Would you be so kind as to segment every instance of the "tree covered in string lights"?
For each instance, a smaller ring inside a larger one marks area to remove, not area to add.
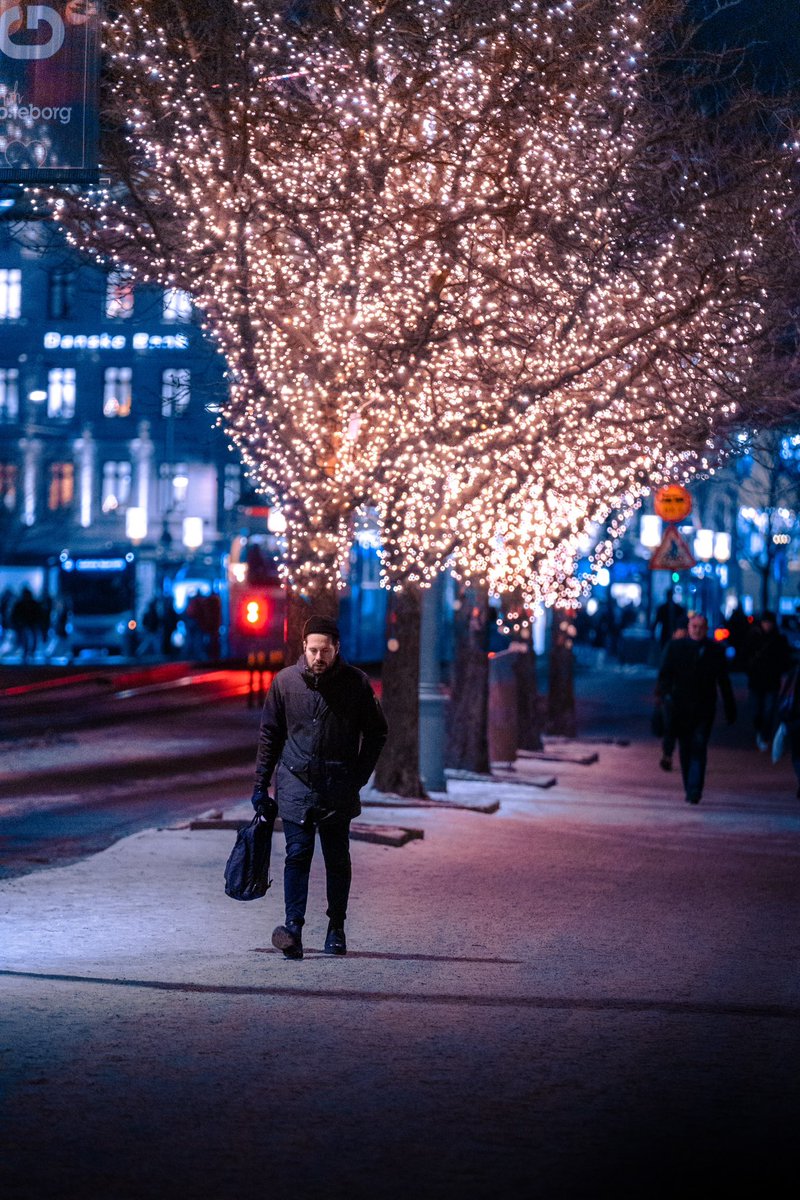
[[[609,528],[600,555],[649,485],[708,466],[717,427],[743,403],[754,348],[765,323],[765,288],[788,224],[785,174],[744,93],[706,114],[678,66],[677,21],[683,6],[670,0],[501,0],[489,6],[476,0],[345,0],[294,6],[262,0],[156,0],[146,4],[122,0],[106,30],[109,188],[90,196],[65,196],[59,210],[80,241],[131,266],[142,279],[187,288],[228,360],[230,387],[225,426],[260,488],[282,503],[288,523],[284,569],[289,583],[323,603],[332,603],[358,510],[378,506],[389,581],[427,580],[447,559],[462,576],[544,603],[567,593],[580,540],[600,525]]]

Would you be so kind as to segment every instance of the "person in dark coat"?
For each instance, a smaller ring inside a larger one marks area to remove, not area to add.
[[[794,664],[783,678],[779,695],[777,719],[785,724],[791,759],[797,782],[797,798],[800,799],[800,664]]]
[[[775,730],[775,717],[782,677],[789,669],[791,662],[791,652],[788,639],[779,631],[775,612],[763,611],[760,616],[758,624],[751,637],[748,647],[746,670],[753,709],[753,718],[757,747],[764,752],[770,747]]]
[[[653,631],[658,637],[660,647],[663,649],[678,630],[685,630],[687,625],[688,617],[686,609],[675,600],[675,589],[671,587],[664,601],[656,610]]]
[[[305,920],[310,871],[317,830],[325,862],[329,925],[324,948],[328,954],[346,954],[345,924],[351,879],[349,844],[350,821],[361,812],[359,791],[369,781],[387,737],[388,725],[366,674],[342,660],[339,650],[340,634],[334,620],[312,617],[304,626],[303,653],[297,663],[278,672],[265,699],[259,737],[253,807],[266,813],[270,807],[269,784],[274,783],[274,800],[286,837],[284,884],[286,920],[273,931],[272,942],[289,959],[303,958],[302,930]]]
[[[27,585],[22,587],[19,597],[14,604],[10,616],[11,625],[15,633],[22,655],[23,662],[27,662],[30,656],[36,652],[41,632],[42,620],[42,609],[40,603],[35,598]]]
[[[707,748],[716,711],[717,691],[721,695],[727,721],[731,725],[736,719],[736,706],[723,651],[719,645],[707,637],[708,623],[702,614],[694,612],[689,615],[687,637],[670,641],[665,649],[657,680],[657,697],[668,702],[672,717],[672,726],[677,740],[686,802],[697,805],[702,797],[707,759]]]

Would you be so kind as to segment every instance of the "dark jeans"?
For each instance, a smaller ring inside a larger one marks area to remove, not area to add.
[[[695,724],[678,726],[676,730],[682,776],[686,795],[699,799],[702,795],[704,785],[707,757],[707,749],[711,731],[711,722],[703,722]]]
[[[287,922],[304,923],[308,894],[310,870],[315,847],[315,838],[318,829],[326,870],[327,914],[333,926],[340,928],[345,923],[352,874],[349,847],[350,817],[332,816],[316,824],[310,821],[303,825],[283,820],[286,843],[286,853],[284,875],[284,891]]]
[[[771,741],[774,735],[776,724],[776,715],[778,696],[778,690],[757,689],[753,688],[751,692],[753,704],[753,717],[756,734],[765,741]]]

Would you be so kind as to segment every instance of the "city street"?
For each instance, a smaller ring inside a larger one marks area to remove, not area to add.
[[[176,1192],[192,1200],[218,1200],[252,1191],[275,1197],[605,1197],[729,1196],[734,1185],[771,1198],[792,1195],[800,1090],[800,881],[800,808],[790,764],[756,752],[745,711],[736,727],[714,735],[705,799],[697,809],[685,805],[678,774],[658,770],[658,745],[648,733],[652,670],[611,664],[578,676],[580,743],[548,741],[546,759],[521,758],[505,782],[453,781],[437,807],[366,805],[361,822],[412,829],[421,835],[399,847],[367,841],[353,842],[354,880],[346,959],[326,958],[322,863],[315,861],[304,961],[289,963],[270,946],[270,930],[281,918],[282,837],[274,839],[274,886],[264,900],[239,905],[223,895],[222,872],[234,835],[230,829],[173,827],[140,831],[73,865],[44,869],[0,882],[4,1101],[0,1189],[13,1200],[38,1196],[138,1200]],[[246,815],[246,799],[225,793],[221,807],[230,819]],[[546,768],[558,781],[548,788],[532,785]],[[496,812],[469,811],[489,799],[500,803]]]

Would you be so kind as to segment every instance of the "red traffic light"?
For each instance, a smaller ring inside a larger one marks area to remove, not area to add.
[[[236,626],[239,632],[246,635],[257,636],[262,634],[267,630],[269,623],[269,608],[263,596],[251,593],[242,596],[239,600],[236,615]]]

